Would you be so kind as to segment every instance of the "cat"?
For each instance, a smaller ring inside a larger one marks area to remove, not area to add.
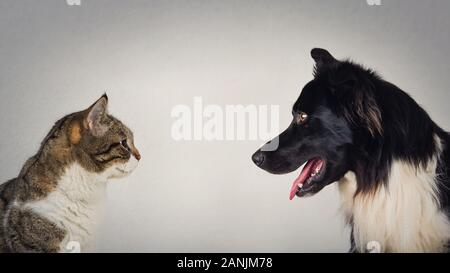
[[[134,144],[133,133],[119,120],[107,113],[108,98],[106,93],[86,110],[67,115],[56,123],[42,142],[37,154],[27,160],[17,178],[12,179],[0,185],[0,252],[72,252],[76,247],[80,251],[92,251],[95,240],[95,232],[102,209],[106,193],[106,184],[109,179],[127,176],[136,168],[141,157]]]

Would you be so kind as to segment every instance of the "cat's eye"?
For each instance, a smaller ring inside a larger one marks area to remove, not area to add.
[[[125,139],[121,141],[120,144],[120,145],[128,151],[129,151],[131,150],[126,139]]]
[[[295,115],[295,121],[298,125],[302,125],[306,123],[308,119],[308,114],[307,114],[304,112],[300,112]]]

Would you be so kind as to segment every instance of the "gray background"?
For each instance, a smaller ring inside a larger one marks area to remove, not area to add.
[[[202,96],[205,104],[280,104],[280,125],[282,129],[290,123],[290,108],[303,85],[312,78],[312,61],[309,55],[310,49],[317,46],[327,48],[338,58],[350,57],[378,70],[384,77],[407,91],[428,110],[434,120],[446,129],[450,129],[449,108],[450,63],[449,56],[450,1],[383,0],[383,6],[368,6],[365,0],[331,1],[230,1],[123,1],[83,0],[80,7],[66,5],[65,0],[0,0],[0,181],[16,176],[25,160],[37,151],[38,145],[54,121],[68,113],[86,108],[106,90],[110,98],[110,111],[134,129],[137,145],[143,156],[140,166],[129,178],[110,184],[108,208],[99,243],[99,251],[217,251],[295,252],[310,251],[347,251],[349,233],[338,210],[339,204],[335,185],[330,186],[314,197],[290,202],[288,196],[291,183],[298,173],[275,177],[258,169],[250,162],[250,156],[261,143],[257,141],[230,141],[176,142],[171,139],[170,130],[174,119],[169,115],[173,106],[179,104],[192,105],[193,96]]]

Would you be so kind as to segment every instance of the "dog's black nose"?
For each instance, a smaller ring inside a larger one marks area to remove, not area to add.
[[[253,162],[258,166],[262,166],[261,165],[264,161],[264,156],[262,152],[258,151],[259,152],[254,153],[252,157]]]

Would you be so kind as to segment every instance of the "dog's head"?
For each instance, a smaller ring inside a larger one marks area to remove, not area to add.
[[[294,171],[305,164],[299,176],[294,182],[291,189],[290,200],[296,195],[300,197],[315,194],[327,185],[342,178],[348,171],[354,168],[353,159],[355,147],[355,143],[363,139],[373,138],[382,134],[381,117],[380,111],[377,105],[371,79],[378,79],[374,73],[348,61],[338,61],[327,51],[323,49],[312,49],[311,54],[316,63],[314,77],[303,89],[292,110],[293,119],[289,127],[276,138],[257,151],[252,157],[256,165],[272,174],[284,174]],[[278,148],[271,151],[267,146],[278,142]]]

